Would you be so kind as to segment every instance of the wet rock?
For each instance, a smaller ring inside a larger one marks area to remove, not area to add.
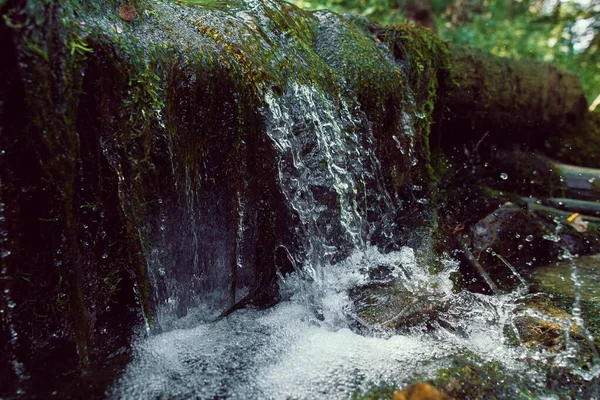
[[[455,399],[516,399],[545,398],[550,393],[559,398],[593,398],[597,392],[597,380],[587,380],[574,372],[570,366],[560,366],[550,365],[545,358],[541,361],[533,359],[527,360],[531,365],[531,372],[538,371],[531,374],[521,369],[511,369],[497,361],[486,361],[470,352],[463,353],[448,357],[449,365],[439,370],[436,377],[428,382]],[[544,384],[532,384],[532,379]]]
[[[574,297],[578,290],[583,301],[600,303],[600,288],[597,283],[600,279],[600,256],[596,255],[576,258],[546,265],[540,266],[531,271],[527,278],[531,282],[533,290],[559,296],[570,297]],[[574,270],[576,271],[577,279],[577,288],[572,277]]]
[[[517,272],[529,269],[533,266],[548,263],[553,260],[562,251],[553,233],[533,214],[511,203],[507,203],[500,208],[476,223],[470,229],[472,250],[479,263],[481,263],[499,288],[512,288],[521,283],[519,279],[504,262],[503,259],[513,266]]]
[[[550,207],[538,204],[538,202],[528,201],[528,209],[534,214],[550,229],[554,229],[555,233],[544,238],[556,241],[560,248],[574,255],[586,255],[600,253],[600,218],[588,215],[580,215]]]
[[[555,305],[549,299],[542,297],[536,297],[524,300],[518,305],[516,309],[510,325],[505,328],[509,340],[531,348],[543,347],[552,351],[559,351],[564,349],[566,344],[566,337],[565,332],[568,330],[570,336],[579,340],[583,339],[582,332],[573,321],[572,317],[569,313]]]
[[[585,305],[581,303],[574,309],[576,303],[570,303],[575,299],[566,299],[555,296],[538,296],[522,299],[515,309],[515,314],[505,327],[504,332],[509,343],[531,349],[548,359],[561,358],[569,361],[561,366],[564,370],[557,373],[567,376],[571,375],[573,370],[590,371],[597,367],[598,357],[598,306],[589,309],[589,303]],[[553,364],[549,365],[551,369],[557,367]],[[572,309],[571,313],[564,311]],[[584,317],[579,319],[578,315]]]
[[[417,383],[410,386],[406,389],[401,391],[396,391],[394,394],[393,400],[451,400],[451,397],[444,393],[438,390],[434,387],[429,384],[425,383]]]
[[[393,277],[393,271],[391,267],[386,265],[380,265],[368,271],[368,276],[371,281],[378,282],[389,282]]]
[[[531,284],[531,291],[547,293],[551,298],[553,304],[565,310],[571,310],[576,302],[577,295],[579,297],[579,308],[586,327],[594,338],[596,346],[600,346],[600,288],[597,283],[600,278],[600,256],[586,256],[536,268],[525,277]],[[576,286],[573,279],[574,275],[578,284]]]
[[[351,318],[353,327],[361,334],[390,334],[406,332],[415,327],[430,326],[447,307],[445,303],[438,300],[430,294],[416,294],[410,291],[397,282],[390,281],[386,283],[376,282],[352,288],[349,293],[354,306]]]

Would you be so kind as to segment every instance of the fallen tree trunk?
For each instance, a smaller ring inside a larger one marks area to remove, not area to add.
[[[471,151],[482,142],[502,147],[519,147],[523,150],[539,150],[564,162],[600,168],[600,158],[595,154],[600,154],[600,117],[588,111],[587,102],[580,79],[573,73],[540,61],[525,59],[517,60],[500,57],[477,50],[457,47],[443,43],[432,33],[416,27],[404,26],[388,28],[375,25],[370,28],[378,39],[389,44],[394,55],[411,78],[417,104],[425,104],[433,124],[431,146],[449,149],[467,145]]]
[[[548,64],[532,60],[516,60],[498,57],[476,50],[461,48],[453,48],[448,83],[444,88],[440,101],[448,110],[442,122],[442,143],[447,144],[468,143],[468,139],[478,141],[487,131],[495,143],[520,143],[539,148],[550,137],[559,134],[561,130],[571,130],[581,124],[588,112],[586,100],[579,77],[574,74]]]

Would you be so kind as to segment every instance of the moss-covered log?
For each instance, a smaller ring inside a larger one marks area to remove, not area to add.
[[[479,51],[463,48],[453,48],[451,73],[441,100],[448,110],[442,123],[446,134],[442,135],[442,141],[450,144],[463,143],[467,140],[479,140],[487,131],[497,141],[503,143],[521,143],[539,147],[546,140],[564,129],[568,129],[581,123],[587,114],[587,103],[579,78],[573,74],[548,64],[532,60],[515,60],[498,57]]]

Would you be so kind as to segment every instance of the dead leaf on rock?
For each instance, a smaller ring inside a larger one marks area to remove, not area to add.
[[[566,220],[568,224],[572,226],[576,231],[582,233],[587,231],[588,227],[588,222],[584,221],[579,213],[574,213]]]

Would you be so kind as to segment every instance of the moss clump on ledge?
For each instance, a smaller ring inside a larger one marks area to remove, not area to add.
[[[443,114],[444,104],[439,102],[440,89],[448,85],[454,85],[449,78],[449,72],[452,67],[452,60],[447,44],[442,41],[432,31],[410,24],[387,27],[374,25],[371,29],[377,38],[387,45],[394,56],[399,63],[406,77],[407,94],[406,105],[414,119],[414,138],[413,149],[416,159],[426,161],[421,165],[417,165],[415,169],[416,182],[428,186],[435,183],[436,179],[431,163],[431,154],[430,145],[437,146],[436,141],[430,138],[431,129],[435,118],[440,118]]]

